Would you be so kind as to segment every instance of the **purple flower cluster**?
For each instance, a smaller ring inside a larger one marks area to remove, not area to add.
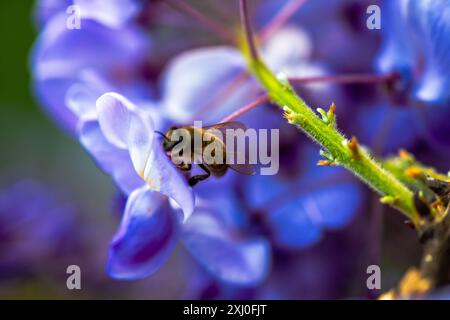
[[[17,276],[24,276],[52,270],[60,274],[58,268],[64,271],[69,263],[70,257],[64,253],[76,254],[82,247],[80,224],[76,216],[76,208],[72,203],[62,200],[54,190],[34,180],[22,180],[10,186],[2,187],[0,194],[0,280],[10,280]]]
[[[398,73],[400,78],[393,90],[392,95],[406,105],[417,108],[420,127],[426,129],[425,133],[431,138],[430,140],[448,148],[450,144],[450,133],[447,119],[450,115],[450,80],[449,76],[450,64],[449,48],[450,44],[450,23],[448,17],[450,13],[450,2],[445,0],[417,1],[399,0],[401,1],[386,1],[383,8],[384,12],[383,44],[376,63],[377,68],[381,73],[393,72]]]

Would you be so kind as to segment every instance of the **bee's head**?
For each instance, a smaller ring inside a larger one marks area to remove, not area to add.
[[[181,141],[172,141],[172,135],[174,131],[178,129],[178,127],[171,127],[166,133],[165,135],[162,133],[158,131],[154,131],[157,133],[161,135],[164,139],[162,144],[163,148],[166,152],[172,150],[176,144],[180,142]]]

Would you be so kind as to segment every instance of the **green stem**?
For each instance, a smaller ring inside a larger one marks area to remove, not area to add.
[[[364,182],[384,197],[384,201],[397,208],[410,218],[415,224],[419,224],[419,216],[413,202],[413,192],[386,170],[377,162],[362,148],[357,145],[356,140],[351,143],[335,128],[334,124],[319,118],[305,102],[298,96],[285,79],[279,80],[267,67],[261,60],[253,59],[251,55],[247,54],[250,70],[265,88],[273,102],[283,108],[289,121],[293,124],[297,126],[315,141],[325,148],[328,154],[328,158],[332,160],[332,164],[340,165],[346,168],[357,176]],[[244,53],[248,53],[248,48],[244,47]]]

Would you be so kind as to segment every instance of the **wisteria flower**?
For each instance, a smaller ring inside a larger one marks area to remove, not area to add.
[[[255,286],[260,284],[267,278],[271,264],[271,249],[267,240],[261,235],[249,234],[239,228],[238,220],[229,219],[230,213],[237,214],[238,208],[230,208],[231,203],[226,202],[231,199],[231,195],[222,198],[213,197],[197,208],[194,214],[182,228],[181,239],[184,246],[191,255],[208,274],[220,283],[238,288]]]
[[[37,19],[40,24],[44,24],[57,14],[64,13],[79,15],[79,20],[94,20],[109,27],[117,28],[122,26],[133,18],[138,14],[141,7],[140,1],[134,0],[50,0],[39,0],[36,5],[36,9]],[[68,10],[71,8],[75,10]]]
[[[310,164],[304,168],[303,172],[294,176],[258,176],[248,180],[245,190],[247,204],[254,217],[260,222],[272,240],[275,246],[289,250],[307,247],[316,243],[321,237],[324,230],[341,228],[349,223],[361,207],[363,195],[359,185],[339,170],[329,169],[327,173],[317,167],[312,167],[315,162],[310,150],[306,149],[303,153],[303,157],[307,157],[310,161],[305,162]],[[265,186],[270,185],[270,190]]]
[[[147,111],[137,107],[124,97],[115,93],[106,93],[97,100],[97,117],[92,119],[84,119],[79,128],[80,141],[93,156],[105,172],[112,175],[117,183],[128,196],[127,202],[120,227],[111,245],[108,267],[108,273],[115,278],[133,279],[145,277],[159,269],[167,259],[179,238],[197,260],[204,265],[207,270],[221,280],[241,285],[249,285],[262,280],[267,272],[268,249],[262,240],[242,240],[232,235],[232,231],[222,227],[210,209],[197,209],[195,217],[188,218],[194,210],[194,196],[184,177],[180,174],[162,149],[161,141],[157,137],[152,119]],[[180,219],[177,208],[181,208],[185,218]],[[172,200],[178,205],[173,205]]]
[[[184,179],[171,163],[162,149],[154,131],[153,123],[149,114],[139,109],[124,97],[114,93],[106,93],[97,100],[97,117],[83,120],[80,124],[79,131],[80,141],[96,160],[105,172],[112,175],[118,185],[124,193],[129,195],[121,226],[113,242],[110,261],[109,272],[116,277],[129,277],[123,265],[135,263],[133,274],[138,277],[150,274],[166,260],[174,244],[177,217],[175,213],[168,209],[168,198],[173,199],[183,210],[185,220],[190,216],[194,208],[194,196]]]
[[[364,145],[369,146],[381,154],[392,154],[403,148],[412,148],[419,139],[420,135],[417,129],[418,120],[414,113],[405,106],[397,106],[385,103],[366,107],[358,113],[356,124],[356,134]],[[395,135],[395,139],[390,138]]]
[[[66,95],[70,88],[82,78],[86,72],[95,73],[115,88],[120,88],[131,83],[139,87],[140,77],[140,68],[146,59],[146,55],[150,47],[149,37],[135,24],[126,24],[118,28],[112,28],[93,19],[84,19],[82,28],[71,30],[66,27],[67,15],[63,12],[54,15],[44,26],[35,45],[32,56],[32,69],[36,94],[47,111],[60,125],[73,134],[78,120],[76,116],[68,107],[66,103]]]
[[[0,192],[0,279],[3,280],[12,277],[39,271],[45,264],[47,271],[56,268],[65,268],[71,257],[60,253],[69,252],[74,255],[81,249],[83,240],[81,238],[80,224],[76,217],[76,206],[64,199],[52,188],[40,182],[30,179],[24,179],[3,188]]]

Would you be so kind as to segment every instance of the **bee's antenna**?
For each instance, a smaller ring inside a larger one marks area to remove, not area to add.
[[[169,139],[164,135],[166,134],[161,133],[163,132],[157,131],[155,130],[154,132],[162,136],[164,139],[165,140],[169,141]]]

